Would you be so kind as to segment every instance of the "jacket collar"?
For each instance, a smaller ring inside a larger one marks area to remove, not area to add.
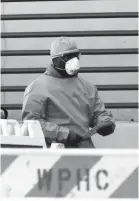
[[[51,62],[46,69],[45,74],[48,75],[59,78],[64,78],[54,67],[52,63],[53,62]]]
[[[63,76],[62,76],[54,67],[51,61],[50,63],[46,69],[45,73],[43,74],[49,75],[53,77],[61,78],[66,79],[68,78]],[[74,77],[75,77],[75,76],[74,75]],[[76,77],[77,77],[77,76],[76,75]]]

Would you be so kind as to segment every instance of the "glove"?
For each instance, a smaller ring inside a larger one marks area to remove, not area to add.
[[[97,128],[97,133],[103,136],[105,136],[109,135],[113,133],[115,129],[115,124],[110,121],[105,121],[107,122],[104,122],[101,126]]]
[[[83,138],[77,134],[75,133],[69,133],[66,143],[66,145],[75,145],[81,141],[83,140]]]
[[[84,139],[86,139],[96,134],[97,133],[103,136],[105,136],[109,135],[113,133],[115,128],[115,123],[110,121],[105,121],[101,122],[97,125],[95,126],[85,134]]]

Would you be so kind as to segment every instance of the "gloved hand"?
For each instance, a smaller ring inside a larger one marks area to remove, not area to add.
[[[109,135],[113,133],[115,129],[115,123],[110,121],[105,121],[101,122],[97,125],[95,126],[85,134],[84,139],[86,139],[96,134],[97,133],[103,136],[105,136]]]
[[[105,136],[109,135],[113,133],[115,128],[115,124],[114,123],[110,121],[108,121],[104,122],[101,126],[98,126],[97,131],[97,133],[103,136]]]
[[[81,141],[83,140],[83,138],[77,134],[73,132],[69,133],[66,143],[66,145],[75,145]]]

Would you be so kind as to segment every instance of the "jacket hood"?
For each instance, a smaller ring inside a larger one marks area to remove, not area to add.
[[[52,58],[53,58],[65,55],[71,53],[79,52],[79,50],[75,42],[75,41],[68,37],[62,37],[64,36],[60,37],[59,37],[54,40],[51,45],[51,47],[50,54]]]

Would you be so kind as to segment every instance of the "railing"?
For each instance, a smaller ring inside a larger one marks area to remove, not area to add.
[[[98,90],[103,91],[115,91],[119,90],[117,91],[122,90],[138,90],[138,85],[96,85]],[[2,86],[1,89],[2,92],[20,92],[25,90],[26,86]]]
[[[138,36],[138,31],[136,30],[108,30],[104,31],[70,31],[52,32],[2,32],[1,34],[1,38],[26,38],[49,37],[60,37],[62,35],[69,37],[79,37],[100,36],[102,37],[107,36]]]
[[[129,108],[127,109],[132,108],[138,108],[138,103],[105,103],[106,108],[116,109],[119,108],[126,109]],[[2,104],[2,108],[3,107],[9,110],[21,110],[22,108],[22,104]]]
[[[133,18],[138,17],[138,13],[136,12],[111,12],[113,13],[107,12],[109,13],[69,13],[51,14],[23,14],[7,15],[3,15],[1,16],[1,20],[32,20],[49,19],[81,19],[98,18]]]
[[[138,53],[138,49],[136,48],[122,48],[118,49],[81,49],[80,51],[82,55],[105,55],[122,54],[136,54]],[[42,55],[40,56],[46,55],[50,55],[50,50],[4,50],[2,51],[1,52],[1,56],[37,56]]]
[[[115,67],[117,66],[113,67],[81,67],[81,68],[79,72],[80,73],[110,73],[119,72],[117,73],[126,72],[138,72],[138,66],[124,66],[126,67],[120,66]],[[43,73],[45,72],[46,68],[42,68],[42,67],[37,68],[31,67],[33,68],[2,68],[1,71],[2,74],[22,74]]]

